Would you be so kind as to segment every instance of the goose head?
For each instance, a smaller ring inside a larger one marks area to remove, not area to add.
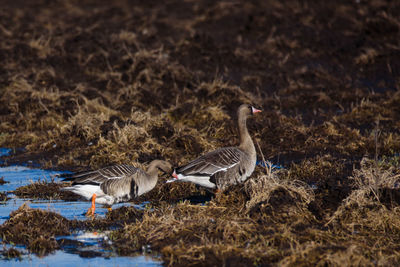
[[[168,173],[167,174],[171,172],[172,170],[172,166],[169,162],[161,160],[160,159],[157,163],[156,167],[161,171],[164,173]]]
[[[170,173],[172,170],[172,166],[169,162],[162,160],[153,160],[149,165],[147,173],[152,176],[157,176],[157,174],[158,170],[159,170],[165,173]]]
[[[238,115],[239,117],[243,117],[247,118],[248,116],[253,115],[257,113],[261,112],[261,110],[254,107],[248,104],[242,104],[238,109]]]

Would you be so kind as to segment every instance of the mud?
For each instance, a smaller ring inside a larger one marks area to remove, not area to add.
[[[76,171],[98,168],[118,163],[128,163],[145,168],[153,158],[167,159],[177,166],[215,148],[238,144],[235,109],[242,103],[251,103],[264,111],[248,121],[249,130],[255,141],[259,160],[264,158],[285,168],[273,174],[259,166],[246,184],[215,196],[206,190],[187,184],[164,184],[165,176],[153,191],[132,202],[150,201],[149,208],[141,213],[128,209],[115,210],[104,219],[87,220],[79,227],[111,229],[112,246],[123,255],[130,255],[150,246],[153,251],[161,254],[165,265],[297,265],[348,265],[356,262],[360,265],[398,265],[400,259],[396,253],[400,228],[398,176],[400,141],[400,102],[399,2],[386,0],[321,2],[309,1],[151,1],[75,1],[26,3],[22,1],[8,2],[0,12],[0,48],[0,147],[20,148],[6,151],[1,158],[3,165],[25,162],[43,167]],[[21,198],[66,199],[71,197],[60,193],[61,184],[37,183],[16,190]],[[40,255],[58,247],[52,232],[22,243]],[[25,221],[33,220],[28,212]]]

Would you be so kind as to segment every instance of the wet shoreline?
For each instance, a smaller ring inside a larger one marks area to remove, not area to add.
[[[16,231],[25,224],[36,223],[34,213],[62,221],[66,230],[82,229],[107,233],[112,245],[100,244],[112,252],[117,266],[119,257],[134,256],[143,252],[159,255],[155,264],[177,266],[200,265],[270,266],[351,265],[399,265],[400,219],[399,167],[400,137],[400,43],[400,2],[387,0],[318,2],[314,1],[158,1],[63,1],[59,2],[37,1],[31,3],[15,0],[0,8],[0,80],[0,144],[1,166],[20,165],[28,171],[35,168],[57,172],[92,170],[116,164],[128,164],[145,168],[153,159],[164,159],[179,167],[209,151],[238,144],[236,110],[241,103],[248,103],[264,111],[248,123],[249,132],[256,146],[258,162],[264,159],[283,168],[272,171],[260,164],[245,184],[231,188],[219,195],[187,183],[164,183],[171,177],[163,177],[152,191],[108,213],[100,207],[98,218],[92,221],[82,215],[90,204],[60,193],[61,182],[50,178],[30,183],[31,176],[22,176],[22,172],[0,187],[0,191],[16,191],[14,195],[1,194],[2,227]],[[23,242],[38,253],[62,246],[53,232]],[[7,219],[25,202],[18,197],[29,199],[30,207],[20,211],[20,219],[32,218],[13,227]],[[67,256],[63,250],[56,250],[55,255]],[[17,251],[10,249],[6,254],[15,255]],[[144,209],[134,208],[146,202]]]

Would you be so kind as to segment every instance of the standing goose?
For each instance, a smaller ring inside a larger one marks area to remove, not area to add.
[[[78,173],[65,178],[64,181],[73,181],[72,186],[63,189],[66,190],[71,191],[89,200],[92,199],[92,205],[89,209],[86,215],[89,216],[94,216],[95,208],[95,203],[102,204],[111,205],[115,203],[127,201],[137,197],[153,189],[157,183],[158,177],[158,169],[168,174],[172,169],[171,163],[160,160],[153,160],[150,164],[146,173],[141,169],[128,165],[116,165],[93,171]]]
[[[240,140],[240,145],[237,147],[230,147],[220,148],[214,151],[208,153],[190,162],[186,165],[175,169],[172,175],[173,179],[166,182],[183,181],[192,182],[201,186],[212,189],[223,190],[228,186],[244,182],[253,172],[256,164],[256,152],[254,144],[248,132],[246,121],[249,116],[262,111],[246,104],[242,104],[238,109],[238,124]]]

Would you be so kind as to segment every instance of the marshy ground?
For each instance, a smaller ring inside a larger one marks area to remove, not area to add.
[[[219,147],[238,144],[235,111],[242,102],[251,103],[264,111],[249,121],[248,125],[258,150],[258,160],[265,159],[284,168],[275,171],[259,166],[247,182],[216,196],[191,184],[165,184],[161,181],[155,189],[135,202],[150,201],[149,208],[141,212],[126,207],[115,210],[103,219],[74,222],[54,213],[22,207],[0,227],[3,242],[23,244],[34,253],[45,254],[61,247],[53,237],[67,234],[74,229],[111,229],[109,244],[121,255],[133,255],[150,245],[152,251],[160,254],[165,265],[262,265],[363,265],[395,265],[400,263],[400,194],[399,190],[400,110],[400,3],[396,1],[284,1],[112,1],[3,1],[0,13],[0,147],[19,148],[10,156],[2,157],[3,165],[32,161],[42,167],[76,171],[123,163],[141,166],[156,158],[168,159],[175,165],[183,164],[203,153]],[[59,189],[65,185],[54,183],[37,183],[30,187],[18,188],[15,193],[19,197],[68,199],[74,196],[63,195]],[[36,218],[43,218],[54,227],[50,231]],[[3,253],[17,258],[18,252],[13,248]],[[22,236],[27,226],[34,230]]]

